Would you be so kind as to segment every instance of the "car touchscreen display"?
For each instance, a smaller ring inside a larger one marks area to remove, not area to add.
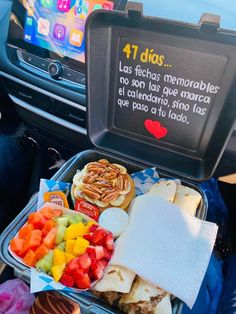
[[[88,15],[93,11],[99,9],[105,9],[112,10],[114,5],[113,1],[99,0],[24,0],[24,5],[26,9],[26,15],[24,29],[24,41],[57,53],[60,57],[68,57],[76,60],[82,62],[85,60],[84,52],[85,48],[84,33],[85,22]]]

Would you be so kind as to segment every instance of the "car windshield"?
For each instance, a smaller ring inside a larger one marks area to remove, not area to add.
[[[171,19],[180,21],[193,23],[197,24],[200,18],[203,13],[209,13],[213,14],[220,15],[221,19],[221,28],[229,29],[236,31],[236,21],[235,17],[236,13],[236,6],[234,0],[228,0],[224,1],[220,0],[204,0],[200,1],[194,0],[167,0],[163,1],[157,0],[138,0],[135,2],[142,2],[144,7],[144,14],[148,16],[157,16],[163,18]]]

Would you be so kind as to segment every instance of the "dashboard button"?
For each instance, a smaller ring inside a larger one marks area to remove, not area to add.
[[[67,68],[64,68],[64,71],[62,77],[63,78],[67,80],[74,81],[76,73],[76,72]]]
[[[22,56],[24,61],[29,64],[35,66],[39,65],[38,64],[38,58],[35,56],[31,54],[26,52],[22,52]]]
[[[74,82],[80,84],[85,85],[86,81],[85,76],[83,73],[77,72],[75,78],[74,77]]]
[[[59,62],[55,61],[56,62],[51,62],[48,66],[48,71],[51,76],[56,79],[57,79],[61,76],[62,72],[63,69],[61,64]]]
[[[50,63],[49,61],[39,58],[38,57],[38,61],[37,65],[39,69],[40,67],[40,69],[48,72],[48,67]]]

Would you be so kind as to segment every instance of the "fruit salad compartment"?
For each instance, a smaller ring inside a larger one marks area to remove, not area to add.
[[[16,260],[25,265],[34,268],[38,271],[53,277],[55,281],[67,287],[72,288],[79,292],[91,288],[102,276],[111,258],[114,248],[113,235],[109,232],[102,228],[94,221],[85,215],[72,211],[51,203],[45,203],[42,207],[28,216],[28,220],[10,242],[9,249],[10,253]],[[60,284],[57,289],[61,289]]]
[[[88,163],[92,161],[96,161],[104,158],[113,163],[119,163],[127,168],[129,174],[140,171],[148,167],[152,167],[153,165],[148,165],[142,164],[134,163],[127,159],[116,156],[96,150],[87,150],[78,154],[72,159],[63,165],[52,178],[52,180],[67,182],[72,182],[73,177],[78,169],[82,169]],[[37,197],[36,195],[4,231],[0,240],[1,254],[1,259],[7,264],[14,268],[15,274],[17,276],[28,282],[30,281],[30,273],[29,268],[18,261],[9,253],[8,248],[10,241],[16,233],[24,224],[29,214],[37,210]],[[69,296],[74,300],[80,303],[81,309],[89,313],[94,313],[98,314],[107,313],[120,313],[117,308],[113,308],[88,290],[79,294],[77,293],[70,293]],[[181,178],[182,184],[194,189],[202,195],[202,199],[196,212],[196,216],[201,219],[205,219],[207,214],[207,200],[205,194],[198,186],[191,182]],[[172,303],[173,314],[181,314],[182,302],[175,298]],[[159,171],[160,177],[167,178],[171,178],[170,174]]]

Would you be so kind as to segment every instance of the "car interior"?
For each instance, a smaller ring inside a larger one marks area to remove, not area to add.
[[[0,0],[0,7],[0,135],[5,136],[15,137],[26,155],[30,155],[29,172],[24,179],[24,185],[20,187],[16,198],[9,200],[7,193],[0,192],[0,197],[11,205],[10,211],[1,223],[1,233],[8,225],[35,196],[39,189],[40,178],[49,179],[66,163],[73,160],[77,154],[88,149],[94,149],[94,145],[88,135],[88,124],[86,111],[88,110],[86,64],[84,22],[88,14],[97,9],[113,10],[124,13],[127,7],[132,8],[133,4],[127,4],[126,0],[71,1],[75,11],[76,30],[68,15],[65,25],[55,12],[51,14],[50,9],[56,2],[49,0]],[[229,184],[225,178],[217,182],[227,208],[227,221],[229,232],[224,248],[229,248],[232,253],[236,248],[236,235],[234,226],[236,221],[235,206],[235,184]],[[236,125],[230,134],[219,162],[213,173],[215,179],[236,173]],[[1,282],[15,277],[13,269],[2,262]],[[57,2],[57,9],[61,13],[68,12],[67,2],[62,0]],[[48,41],[43,40],[49,33],[49,23],[53,22],[54,28]],[[98,87],[90,86],[89,91],[92,95],[93,101],[96,97],[96,92]],[[108,311],[100,312],[93,309],[85,313],[114,313]],[[89,68],[89,80],[97,73]],[[94,40],[100,41],[102,36],[99,30]],[[94,9],[85,6],[88,2],[94,3]],[[91,56],[99,55],[103,52],[93,52]],[[153,16],[159,16],[154,7]],[[97,120],[94,113],[93,120],[95,125]],[[101,47],[97,43],[97,50]],[[34,16],[38,19],[36,24]],[[40,15],[40,10],[45,15]],[[108,51],[104,48],[104,54]],[[88,106],[91,110],[91,102]],[[37,32],[41,36],[36,36]],[[0,176],[4,176],[4,171]]]
[[[64,162],[77,153],[92,146],[87,138],[86,123],[85,74],[84,57],[84,42],[77,60],[67,57],[63,58],[63,63],[58,62],[61,58],[52,51],[31,45],[24,41],[23,34],[25,14],[24,4],[20,1],[5,1],[1,1],[1,18],[2,40],[3,46],[1,58],[1,96],[3,100],[1,105],[2,123],[1,133],[6,134],[13,134],[20,124],[24,130],[20,136],[24,146],[33,154],[31,178],[28,179],[27,189],[24,202],[37,191],[40,177],[50,178]],[[115,9],[124,10],[125,1],[117,1],[113,4]],[[63,66],[63,73],[53,74],[54,66]],[[47,71],[50,62],[52,73]],[[30,48],[22,48],[27,44]]]

